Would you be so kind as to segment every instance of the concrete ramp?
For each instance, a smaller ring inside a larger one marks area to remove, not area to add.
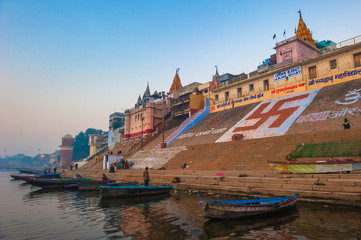
[[[131,163],[135,164],[130,168],[135,169],[143,169],[147,167],[151,169],[158,169],[164,167],[167,163],[168,161],[172,159],[175,155],[184,150],[187,150],[187,147],[183,146],[179,147],[165,148],[162,149],[150,150],[139,151],[129,159],[127,160]],[[179,166],[183,164],[184,163],[179,163]]]

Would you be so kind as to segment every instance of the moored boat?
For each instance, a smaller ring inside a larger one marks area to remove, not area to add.
[[[232,218],[236,218],[249,217],[272,213],[282,210],[291,208],[296,206],[298,198],[298,194],[291,196],[287,196],[272,198],[259,198],[248,200],[222,201],[208,201],[200,200],[199,203],[203,209],[205,213],[205,218],[225,219]]]
[[[23,179],[27,182],[35,186],[37,186],[43,188],[77,188],[77,182],[88,181],[91,179],[89,178],[84,178],[64,179],[47,179],[35,178],[31,178],[29,179]]]
[[[61,173],[54,174],[56,173],[46,174],[43,173],[39,174],[11,174],[10,176],[16,180],[21,180],[33,178],[46,178],[57,179],[61,178]]]
[[[270,161],[268,162],[271,168],[276,170],[283,171],[288,171],[294,173],[311,173],[315,174],[320,173],[329,173],[346,172],[358,170],[361,170],[361,161],[355,161],[351,159],[336,159],[334,160],[323,161],[311,162],[282,162]]]
[[[121,183],[117,183],[114,181],[109,181],[95,180],[91,180],[89,181],[83,181],[77,182],[77,187],[79,191],[94,191],[98,189],[101,185],[117,186],[121,185]]]
[[[26,173],[31,174],[36,172],[38,173],[42,173],[45,171],[43,170],[28,169],[19,169],[17,170],[21,173]]]
[[[152,186],[134,185],[131,185],[127,186],[99,186],[102,198],[103,197],[127,197],[144,196],[148,196],[160,194],[169,193],[170,191],[173,187],[171,186]]]

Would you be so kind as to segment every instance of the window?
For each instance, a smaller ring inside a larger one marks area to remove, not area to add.
[[[330,62],[330,69],[336,69],[337,67],[337,63],[336,59],[332,60]]]
[[[361,67],[361,53],[356,53],[358,54],[354,54],[354,59],[355,67]]]
[[[237,98],[243,97],[242,96],[242,88],[238,88],[237,91]]]
[[[264,85],[264,91],[268,91],[269,89],[269,83],[268,79],[263,81]]]
[[[228,101],[229,99],[229,92],[225,92],[225,101]]]
[[[254,86],[255,85],[251,84],[249,86],[249,92],[252,92],[254,90]]]
[[[215,95],[215,102],[218,102],[218,95],[219,94]]]
[[[317,78],[317,75],[316,66],[311,66],[313,67],[309,67],[309,77],[310,79]]]

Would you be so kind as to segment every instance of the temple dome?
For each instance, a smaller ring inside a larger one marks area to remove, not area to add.
[[[72,135],[68,134],[67,134],[61,139],[73,139]]]

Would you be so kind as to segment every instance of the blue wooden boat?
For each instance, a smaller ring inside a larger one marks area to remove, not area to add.
[[[37,186],[43,188],[77,188],[77,182],[86,181],[92,180],[89,178],[83,178],[63,179],[49,179],[35,178],[31,178],[29,179],[23,179],[27,182],[35,186]]]
[[[238,218],[256,216],[265,214],[272,213],[282,210],[291,208],[296,206],[298,198],[298,194],[291,196],[287,196],[272,198],[257,198],[249,200],[222,201],[208,201],[200,200],[199,203],[203,209],[205,213],[205,218],[225,219],[232,218]]]
[[[48,178],[57,179],[61,178],[61,173],[54,174],[56,173],[47,174],[41,173],[43,174],[15,174],[9,175],[16,180],[21,180],[33,178]]]
[[[28,169],[19,169],[17,170],[21,173],[26,173],[31,174],[35,172],[39,173],[43,173],[45,171],[43,170]]]
[[[115,180],[104,180],[106,181],[100,180],[92,180],[88,181],[83,181],[77,182],[77,187],[79,191],[93,191],[98,190],[100,185],[119,186],[123,184],[119,183],[116,183]]]
[[[170,191],[173,187],[171,186],[150,186],[134,185],[131,185],[127,186],[99,186],[102,198],[103,197],[126,197],[145,196],[149,196],[153,195],[169,193]]]

